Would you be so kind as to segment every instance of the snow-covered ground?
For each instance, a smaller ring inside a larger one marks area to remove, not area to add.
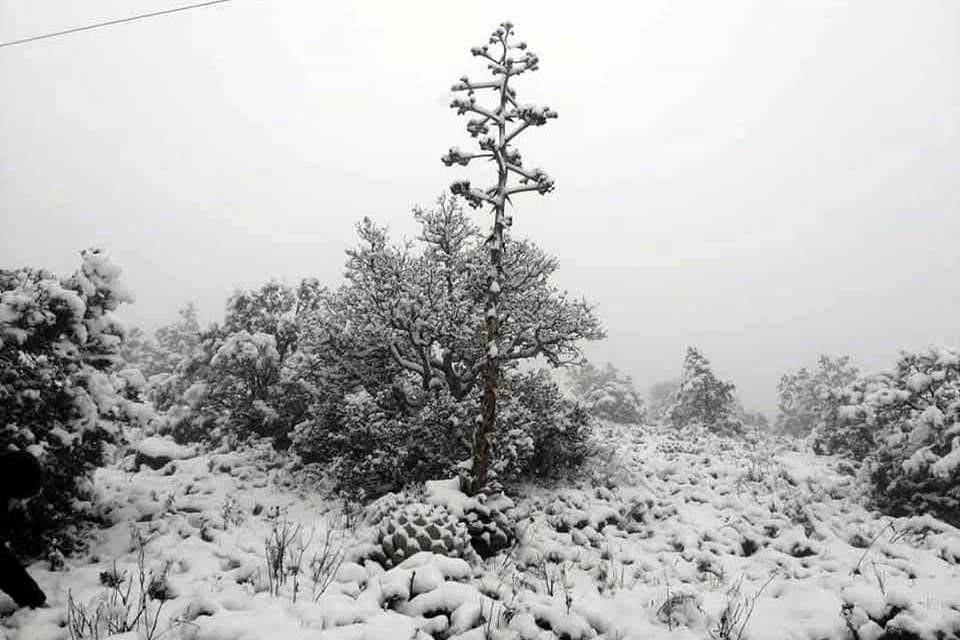
[[[129,621],[144,608],[137,632],[115,637],[133,640],[155,625],[154,637],[202,640],[486,638],[547,638],[806,640],[960,637],[960,531],[931,518],[888,518],[864,509],[859,503],[859,481],[838,461],[800,452],[773,440],[750,444],[694,433],[669,433],[630,428],[607,430],[608,455],[592,462],[588,481],[559,487],[527,486],[515,497],[522,535],[517,546],[489,560],[469,562],[423,552],[390,569],[368,559],[375,529],[350,508],[309,491],[303,476],[293,476],[268,449],[196,454],[151,439],[143,448],[173,459],[158,470],[145,465],[133,472],[134,455],[96,474],[96,483],[112,526],[95,532],[87,556],[68,559],[65,567],[52,572],[46,562],[29,568],[49,596],[50,608],[12,612],[3,618],[0,635],[11,640],[55,640],[72,637],[68,628],[94,616]],[[286,538],[294,566],[281,582],[267,570],[267,542]],[[148,598],[140,599],[140,565]]]

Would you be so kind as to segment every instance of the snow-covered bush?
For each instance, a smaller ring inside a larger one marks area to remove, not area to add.
[[[385,393],[376,398],[363,389],[342,398],[333,415],[325,416],[326,422],[309,421],[299,425],[293,436],[295,447],[306,462],[328,463],[341,491],[369,498],[400,490],[407,486],[450,473],[467,453],[467,420],[460,431],[454,426],[457,420],[457,405],[444,398],[433,396],[425,404],[422,414],[391,405]]]
[[[845,387],[830,391],[829,398],[811,439],[815,452],[846,455],[856,460],[868,459],[876,505],[896,515],[931,513],[953,524],[960,524],[960,351],[947,348],[931,349],[916,353],[902,352],[893,371],[867,376]]]
[[[471,429],[479,404],[476,392],[459,403],[441,388],[424,395],[420,406],[408,406],[398,400],[391,385],[377,391],[360,388],[339,398],[335,403],[319,402],[311,418],[297,426],[292,437],[295,449],[306,463],[332,464],[332,473],[343,490],[371,498],[415,484],[453,474],[469,456]],[[498,428],[492,439],[499,454],[491,477],[501,483],[510,483],[525,477],[553,477],[578,467],[586,457],[591,429],[590,415],[582,407],[566,399],[546,371],[507,375]]]
[[[260,332],[251,334],[244,329],[229,334],[220,344],[209,363],[210,370],[207,383],[205,409],[222,418],[225,426],[232,427],[233,431],[269,436],[276,435],[276,425],[281,417],[268,403],[280,378],[281,363],[274,336]]]
[[[304,357],[297,347],[308,317],[316,311],[324,292],[315,279],[306,279],[295,289],[274,281],[252,291],[235,291],[228,301],[224,323],[201,330],[197,322],[195,308],[187,307],[178,323],[158,330],[153,351],[147,350],[147,364],[162,362],[168,370],[150,377],[150,397],[165,414],[166,428],[180,441],[215,439],[228,433],[242,437],[255,436],[272,438],[276,447],[283,448],[289,444],[289,432],[302,420],[311,400],[310,390],[302,384]]]
[[[718,379],[713,372],[708,361],[697,349],[690,347],[687,351],[679,387],[676,392],[672,406],[667,413],[670,421],[675,427],[681,427],[691,424],[700,424],[714,431],[729,432],[739,432],[743,427],[736,415],[735,384]]]
[[[870,399],[889,390],[889,379],[885,374],[865,376],[848,385],[828,390],[825,394],[820,416],[809,437],[809,442],[816,453],[826,455],[841,455],[856,460],[862,460],[875,451],[880,433],[887,426],[883,420],[877,421],[876,409]]]
[[[325,413],[299,425],[292,436],[295,448],[306,463],[329,463],[341,490],[369,498],[400,490],[406,486],[449,474],[466,455],[468,450],[469,421],[459,405],[441,394],[431,394],[418,412],[396,405],[386,390],[375,397],[362,388],[343,397]]]
[[[539,478],[555,478],[578,468],[585,460],[589,451],[589,442],[593,427],[591,416],[584,406],[566,399],[546,370],[506,376],[501,416],[494,437],[495,444],[501,442],[505,434],[517,433],[519,438],[530,439],[529,457],[517,458],[513,467],[507,463],[497,470],[505,482],[522,477]]]
[[[646,409],[644,401],[636,390],[630,376],[623,373],[609,363],[601,370],[589,362],[582,366],[571,370],[569,376],[573,386],[573,391],[578,400],[588,407],[593,414],[600,418],[623,424],[642,424],[646,418]]]
[[[44,467],[43,497],[30,502],[25,524],[27,530],[12,543],[26,552],[36,553],[49,548],[55,539],[59,550],[68,553],[77,541],[77,526],[91,513],[89,474],[104,462],[105,446],[121,440],[123,424],[142,424],[151,417],[149,408],[137,401],[144,381],[135,371],[120,369],[124,329],[112,312],[133,297],[119,283],[120,269],[98,250],[83,251],[81,268],[70,277],[58,278],[48,271],[32,269],[0,270],[0,449],[26,450],[35,455]]]
[[[779,402],[776,423],[777,430],[786,434],[802,437],[807,436],[818,422],[828,403],[837,400],[836,394],[831,395],[831,391],[841,389],[853,383],[859,377],[859,370],[852,362],[849,356],[833,357],[826,355],[821,355],[818,360],[818,368],[812,372],[805,368],[783,375],[778,385]]]
[[[873,428],[879,445],[871,464],[875,500],[881,508],[897,515],[931,513],[956,526],[960,526],[960,350],[944,348],[932,348],[918,353],[902,353],[893,372],[876,377],[876,383],[854,399],[859,401],[843,408],[840,423],[843,427]]]

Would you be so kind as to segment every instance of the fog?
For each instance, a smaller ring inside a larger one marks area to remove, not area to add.
[[[468,53],[503,19],[510,19],[541,60],[541,70],[516,82],[521,101],[549,104],[560,117],[519,141],[527,165],[544,167],[557,181],[553,194],[517,196],[513,234],[532,238],[561,261],[558,284],[594,302],[610,336],[586,350],[592,359],[612,362],[633,375],[640,387],[678,375],[686,345],[700,346],[720,375],[734,380],[747,406],[771,412],[780,373],[813,363],[819,353],[850,354],[867,371],[891,365],[898,349],[960,342],[960,3],[945,1],[560,3],[314,2],[303,0],[237,0],[214,6],[0,49],[0,267],[34,265],[68,273],[79,264],[78,250],[93,245],[109,250],[138,299],[122,316],[149,330],[173,320],[182,304],[195,300],[205,320],[220,319],[226,298],[234,287],[255,287],[274,276],[292,283],[308,275],[336,287],[357,220],[366,214],[400,234],[414,234],[413,205],[428,205],[461,173],[439,163],[448,146],[470,144],[461,119],[448,107],[450,85],[465,73],[479,77],[484,67]],[[96,3],[0,1],[0,42],[176,5],[155,0],[101,0]]]

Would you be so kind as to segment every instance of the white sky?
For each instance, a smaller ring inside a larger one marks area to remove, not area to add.
[[[438,161],[449,145],[469,146],[463,119],[447,108],[450,86],[461,74],[482,75],[482,65],[467,52],[507,17],[541,57],[541,71],[518,82],[521,101],[548,103],[561,117],[519,140],[527,165],[545,168],[558,182],[553,195],[518,197],[514,232],[531,237],[560,258],[559,283],[595,302],[611,336],[587,351],[599,361],[609,360],[631,373],[642,386],[677,374],[686,345],[700,345],[720,373],[735,380],[747,405],[772,411],[779,374],[814,362],[819,352],[849,353],[868,370],[889,366],[899,348],[960,342],[960,2],[944,0],[621,2],[323,2],[303,0],[238,0],[224,4],[0,50],[0,266],[36,265],[67,273],[77,266],[79,249],[96,244],[110,250],[139,300],[123,316],[149,329],[174,320],[176,308],[193,299],[207,319],[217,319],[232,288],[257,286],[273,276],[292,282],[309,275],[336,286],[356,220],[366,214],[404,234],[414,230],[410,207],[430,203],[458,174]],[[186,4],[188,0],[0,0],[0,41]]]

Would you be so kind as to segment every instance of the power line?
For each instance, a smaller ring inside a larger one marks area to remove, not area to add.
[[[209,0],[207,1],[179,7],[136,15],[124,18],[116,19],[44,34],[7,42],[0,43],[0,48],[22,44],[35,41],[98,28],[164,15],[196,8],[219,4],[231,1],[232,0]]]

